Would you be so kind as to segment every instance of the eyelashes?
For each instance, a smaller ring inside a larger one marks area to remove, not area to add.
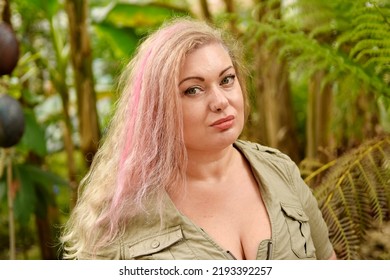
[[[231,74],[232,75],[228,75],[223,78],[220,84],[221,85],[227,85],[233,83],[236,77],[235,75]]]
[[[191,87],[185,90],[184,93],[185,95],[192,96],[199,94],[202,90],[200,87],[196,86],[192,87]]]
[[[183,91],[183,94],[189,96],[195,96],[205,91],[205,89],[201,86],[195,85],[197,86],[192,86]],[[229,87],[233,85],[235,81],[236,77],[236,75],[232,74],[230,74],[223,77],[219,84],[222,87]]]

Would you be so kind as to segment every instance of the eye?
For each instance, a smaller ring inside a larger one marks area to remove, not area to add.
[[[236,76],[234,75],[227,75],[229,76],[225,76],[222,80],[220,84],[221,85],[228,85],[233,83],[235,79]]]
[[[202,90],[200,87],[191,87],[187,89],[184,92],[185,95],[191,96],[199,94]]]

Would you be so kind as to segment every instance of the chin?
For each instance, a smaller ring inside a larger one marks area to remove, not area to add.
[[[208,140],[206,141],[199,142],[201,141],[199,141],[195,143],[188,143],[185,145],[187,149],[188,150],[209,151],[223,150],[232,145],[233,145],[237,138],[233,137],[219,137],[218,139],[214,137],[210,137],[206,139]]]
[[[197,138],[195,135],[191,135],[195,137],[188,137],[185,141],[185,145],[187,149],[200,150],[215,150],[217,149],[222,150],[234,144],[242,132],[242,130],[237,127],[233,127],[233,128],[218,132],[219,133],[211,133],[201,134],[201,136],[197,135]]]
[[[225,148],[229,146],[230,145],[234,144],[234,143],[238,138],[240,134],[236,133],[229,133],[225,135],[221,135],[212,141],[210,138],[210,144],[212,144],[211,142],[213,142],[218,145],[222,147],[220,148]]]

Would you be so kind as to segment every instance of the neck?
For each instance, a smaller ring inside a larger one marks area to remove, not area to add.
[[[194,150],[188,149],[187,152],[188,157],[187,176],[187,180],[206,181],[222,181],[232,166],[234,161],[237,157],[238,152],[236,150],[233,146],[234,145],[230,145],[222,150],[212,151],[209,150],[205,151]]]

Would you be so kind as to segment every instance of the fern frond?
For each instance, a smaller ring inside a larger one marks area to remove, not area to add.
[[[331,239],[339,258],[348,259],[359,259],[358,244],[364,240],[366,232],[375,224],[390,220],[390,135],[386,137],[369,141],[363,144],[358,148],[348,153],[323,167],[314,173],[314,176],[308,176],[305,180],[312,188],[323,214],[324,218],[328,225]],[[311,184],[319,175],[322,178],[317,186]]]
[[[386,81],[381,77],[375,75],[374,71],[370,71],[360,63],[351,58],[341,50],[335,49],[329,45],[323,44],[301,32],[287,28],[277,28],[271,24],[267,23],[253,22],[252,27],[247,34],[251,39],[261,36],[266,36],[265,46],[270,49],[275,49],[275,45],[279,46],[278,53],[279,58],[287,60],[291,69],[294,70],[305,69],[306,75],[309,76],[315,72],[320,70],[324,70],[328,73],[329,69],[333,69],[332,77],[342,78],[349,75],[353,75],[356,81],[360,81],[362,85],[365,85],[376,93],[390,96],[390,89]],[[388,58],[385,58],[384,66]]]
[[[348,76],[354,76],[354,81],[369,92],[374,92],[379,96],[390,96],[389,78],[390,52],[390,23],[387,15],[390,15],[390,7],[385,2],[360,0],[350,1],[296,0],[284,6],[284,17],[280,18],[272,17],[263,18],[262,21],[251,21],[246,36],[252,43],[261,38],[265,47],[277,53],[278,57],[287,61],[292,71],[301,71],[308,79],[315,71],[321,71],[329,76],[323,79],[333,82],[340,80]]]
[[[371,50],[375,50],[377,54],[381,54],[380,50],[383,50],[384,56],[388,60],[386,61],[390,61],[390,57],[386,56],[386,55],[390,50],[390,40],[376,39],[363,39],[357,43],[352,49],[350,52],[350,57],[357,57],[356,59],[357,61],[360,53],[361,52],[366,50],[370,51]],[[386,35],[390,37],[390,33]]]
[[[340,45],[341,41],[352,47],[349,53],[349,55],[354,61],[362,63],[363,67],[367,69],[374,69],[375,74],[385,80],[386,72],[381,70],[390,64],[390,23],[388,18],[390,14],[390,6],[381,5],[374,1],[362,2],[360,0],[354,3],[353,9],[350,9],[349,16],[352,20],[351,29],[344,33],[337,44]]]

